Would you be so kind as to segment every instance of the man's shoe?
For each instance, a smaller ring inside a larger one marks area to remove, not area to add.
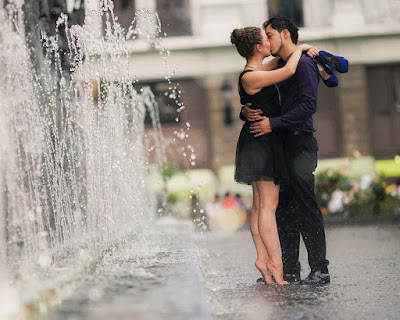
[[[301,284],[304,285],[311,285],[326,284],[330,283],[330,277],[329,273],[323,273],[320,271],[314,271],[316,272],[311,272],[308,277],[301,281]]]
[[[297,284],[301,282],[301,279],[300,274],[284,274],[284,277],[283,275],[284,280],[290,283],[291,284]]]

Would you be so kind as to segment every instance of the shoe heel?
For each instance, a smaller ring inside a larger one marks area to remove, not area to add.
[[[339,56],[337,56],[325,51],[319,51],[319,57],[320,57],[329,63],[329,67],[330,66],[336,70],[341,73],[345,73],[348,72],[349,64],[348,60],[346,58]]]
[[[334,87],[338,85],[338,79],[337,77],[329,68],[324,62],[324,60],[318,56],[316,57],[315,58],[315,62],[318,69],[320,78],[322,79],[326,86],[330,87]]]

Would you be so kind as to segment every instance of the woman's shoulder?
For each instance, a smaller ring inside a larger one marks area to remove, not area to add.
[[[244,70],[240,73],[238,81],[239,83],[239,87],[241,90],[239,91],[243,91],[243,93],[247,94],[244,89],[243,86],[243,77],[245,74],[250,72],[254,70]]]
[[[251,77],[249,79],[249,75],[255,71],[253,70],[251,70],[247,69],[249,70],[244,70],[240,73],[239,78],[239,82],[242,86],[243,84],[243,82],[248,84],[251,80],[250,81]]]

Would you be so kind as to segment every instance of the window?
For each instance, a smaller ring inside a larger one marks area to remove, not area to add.
[[[135,10],[134,9],[134,0],[114,0],[114,6],[116,10],[131,9]]]
[[[372,154],[376,157],[387,158],[393,158],[400,150],[400,141],[399,137],[400,127],[400,64],[393,64],[391,65],[370,66],[366,68],[367,74],[367,79],[368,87],[366,88],[368,96],[369,112],[369,118],[368,129],[370,132]]]
[[[268,0],[268,17],[271,18],[275,16],[285,16],[289,18],[299,27],[304,26],[303,7],[303,0]]]
[[[191,35],[192,33],[190,14],[190,9],[189,0],[156,0],[157,10],[161,23],[162,32],[167,34],[167,36],[180,36]]]
[[[394,88],[393,92],[394,98],[394,106],[396,111],[399,112],[400,112],[400,66],[397,66],[393,68],[393,80]]]
[[[152,83],[148,84],[155,97],[156,101],[157,101],[161,124],[171,124],[176,123],[180,121],[180,116],[178,110],[182,104],[179,91],[175,83],[160,82],[158,83]],[[148,110],[146,111],[145,124],[147,125],[151,125],[152,121]]]
[[[114,12],[117,17],[118,17],[118,21],[126,31],[129,27],[135,15],[135,1],[133,0],[114,0]]]

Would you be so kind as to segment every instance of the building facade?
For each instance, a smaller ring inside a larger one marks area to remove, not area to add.
[[[160,101],[161,113],[166,115],[163,125],[166,139],[175,140],[176,132],[185,130],[190,123],[190,131],[185,143],[195,148],[196,161],[193,167],[217,169],[234,162],[236,143],[242,124],[238,117],[241,105],[237,91],[237,78],[245,63],[230,43],[230,34],[234,28],[252,25],[259,26],[271,15],[288,15],[299,25],[300,42],[311,44],[319,48],[347,58],[350,63],[349,73],[338,76],[340,84],[335,88],[326,88],[321,80],[319,91],[318,110],[314,117],[320,149],[319,158],[349,156],[356,152],[381,158],[393,158],[400,150],[400,1],[393,0],[172,0],[114,0],[115,11],[122,26],[128,28],[136,10],[145,9],[158,12],[161,23],[163,46],[171,52],[167,63],[177,69],[171,81],[178,85],[181,92],[179,104],[186,106],[179,114],[179,121],[169,121],[176,110],[166,101]],[[166,85],[165,70],[155,60],[155,50],[147,43],[138,41],[133,47],[132,64],[132,77],[151,84],[160,95]],[[188,162],[170,155],[169,161],[178,166],[188,166]],[[87,1],[87,11],[98,10],[99,0]]]

